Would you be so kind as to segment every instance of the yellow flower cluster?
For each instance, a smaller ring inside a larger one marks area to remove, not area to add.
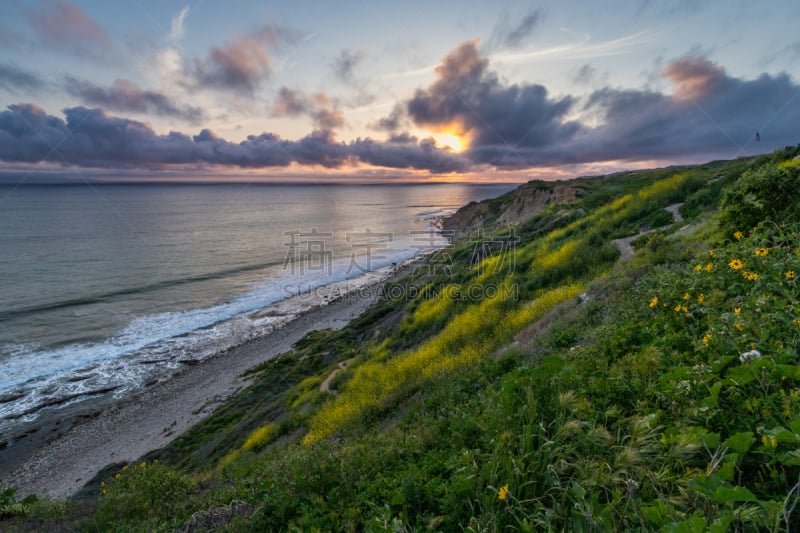
[[[713,335],[710,333],[706,333],[708,334],[705,334],[702,340],[704,347],[708,347],[708,346],[713,338]]]
[[[742,271],[742,276],[749,281],[753,281],[758,279],[760,277],[759,274],[753,272],[747,271]]]
[[[657,296],[654,296],[650,302],[648,304],[650,308],[655,308],[657,305],[659,301]]]
[[[742,261],[738,259],[734,259],[728,263],[729,267],[733,269],[734,270],[738,270],[743,269],[744,265]]]

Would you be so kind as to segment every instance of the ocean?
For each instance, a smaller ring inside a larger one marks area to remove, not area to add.
[[[309,308],[366,283],[415,256],[445,245],[447,239],[437,231],[436,221],[465,204],[511,191],[513,185],[432,184],[377,185],[131,184],[0,187],[0,399],[0,432],[20,423],[33,422],[43,411],[101,395],[120,397],[154,379],[168,379],[169,372],[214,355],[274,329]]]

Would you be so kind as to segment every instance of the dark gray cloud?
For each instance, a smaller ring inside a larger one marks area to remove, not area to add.
[[[38,92],[46,86],[45,80],[35,73],[20,67],[14,64],[0,64],[0,89],[16,93],[25,93]]]
[[[503,84],[488,68],[488,61],[478,53],[476,42],[466,42],[446,56],[436,71],[438,79],[428,87],[417,90],[412,98],[405,102],[404,113],[416,126],[436,131],[454,130],[470,139],[467,157],[474,163],[506,168],[517,168],[621,160],[682,160],[737,156],[755,150],[764,151],[800,142],[800,133],[796,126],[800,121],[800,85],[784,73],[773,75],[763,74],[753,81],[733,78],[721,67],[702,57],[682,57],[665,65],[660,77],[673,86],[672,91],[667,93],[649,89],[630,89],[600,88],[582,101],[572,96],[552,98],[544,86],[533,84]],[[395,112],[378,122],[394,132],[402,119]],[[762,140],[757,148],[750,144],[758,130]]]
[[[520,150],[534,151],[565,144],[581,131],[582,127],[578,122],[566,119],[576,100],[568,96],[556,99],[549,98],[547,89],[541,85],[503,85],[494,73],[488,72],[488,60],[480,56],[475,40],[463,44],[445,58],[436,71],[438,79],[428,88],[417,90],[413,98],[407,102],[407,114],[419,126],[442,130],[455,130],[472,138],[470,154],[475,162],[501,166],[518,165],[520,161],[515,153]]]
[[[512,21],[510,16],[507,13],[502,15],[500,19],[493,29],[488,41],[489,46],[494,49],[501,48],[517,48],[523,44],[526,39],[530,37],[542,21],[544,17],[541,9],[530,10],[522,19]]]
[[[394,132],[403,127],[407,122],[407,115],[405,106],[401,104],[396,104],[390,114],[377,120],[369,125],[370,128],[379,131]]]
[[[344,117],[336,102],[331,100],[324,92],[317,93],[309,97],[300,91],[282,87],[273,103],[271,116],[278,117],[306,115],[310,117],[317,128],[323,130],[332,130],[344,124]]]
[[[180,118],[193,123],[197,123],[204,119],[205,115],[200,108],[192,106],[183,106],[178,104],[164,94],[156,91],[143,89],[133,82],[123,79],[116,80],[110,88],[104,88],[87,81],[68,76],[64,80],[64,89],[71,95],[79,99],[84,103],[117,111],[156,114]]]
[[[243,93],[252,93],[270,76],[272,67],[270,50],[278,48],[282,43],[295,43],[299,37],[295,32],[282,27],[264,26],[259,30],[241,37],[223,46],[212,48],[207,57],[201,60],[196,59],[187,71],[192,81],[191,86],[198,88],[208,88],[230,90]]]
[[[754,80],[746,80],[730,77],[721,67],[702,57],[684,57],[668,64],[662,73],[676,86],[671,94],[648,91],[604,88],[593,93],[587,102],[586,107],[600,112],[604,123],[581,140],[589,158],[604,154],[603,158],[632,160],[646,158],[659,159],[695,155],[731,157],[742,153],[759,130],[761,137],[759,151],[765,151],[800,142],[800,131],[796,128],[800,121],[800,86],[785,73],[774,75],[763,74]]]
[[[38,9],[28,12],[28,21],[42,43],[52,48],[75,55],[95,59],[107,59],[112,48],[112,41],[106,30],[78,6],[63,0],[51,0],[40,3]]]
[[[293,163],[333,168],[362,163],[394,168],[410,168],[441,172],[461,171],[470,167],[466,161],[447,151],[438,149],[429,142],[400,145],[361,138],[349,143],[337,142],[331,131],[316,131],[297,141],[285,140],[274,134],[251,135],[239,143],[228,142],[207,129],[192,137],[175,131],[159,136],[145,123],[113,116],[102,110],[77,107],[64,109],[65,120],[48,114],[34,104],[17,104],[0,113],[0,160],[12,163],[37,163],[43,160],[59,164],[101,168],[128,169],[164,169],[178,167],[229,167],[254,168],[285,167]]]

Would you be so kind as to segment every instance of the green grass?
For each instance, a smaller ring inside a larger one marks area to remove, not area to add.
[[[4,526],[21,530],[168,531],[181,526],[193,512],[243,499],[256,511],[230,524],[227,530],[360,531],[705,531],[785,531],[800,519],[796,505],[800,483],[800,230],[791,203],[761,219],[756,227],[732,227],[728,197],[778,170],[786,180],[794,176],[796,148],[757,158],[583,180],[577,201],[549,206],[514,229],[520,237],[512,265],[498,250],[479,265],[471,264],[475,244],[459,242],[452,251],[454,276],[421,271],[392,286],[417,289],[410,297],[383,301],[343,330],[310,333],[290,352],[253,370],[251,386],[164,449],[150,455],[145,466],[111,467],[77,499],[67,503],[19,502],[4,492]],[[668,222],[664,207],[679,202],[686,221],[636,239],[636,257],[621,264],[611,239]],[[336,380],[337,396],[319,393],[319,383],[345,358],[354,361]],[[509,195],[490,201],[489,213],[500,214],[514,199]],[[497,235],[508,235],[509,228],[493,228]]]

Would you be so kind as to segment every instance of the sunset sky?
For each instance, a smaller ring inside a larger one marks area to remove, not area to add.
[[[511,181],[592,174],[749,155],[800,142],[800,3],[793,1],[564,1],[560,2],[300,1],[211,0],[47,1],[3,0],[0,14],[0,172],[5,180],[158,178],[165,179],[258,179],[280,181],[324,176],[336,180],[392,180]]]

